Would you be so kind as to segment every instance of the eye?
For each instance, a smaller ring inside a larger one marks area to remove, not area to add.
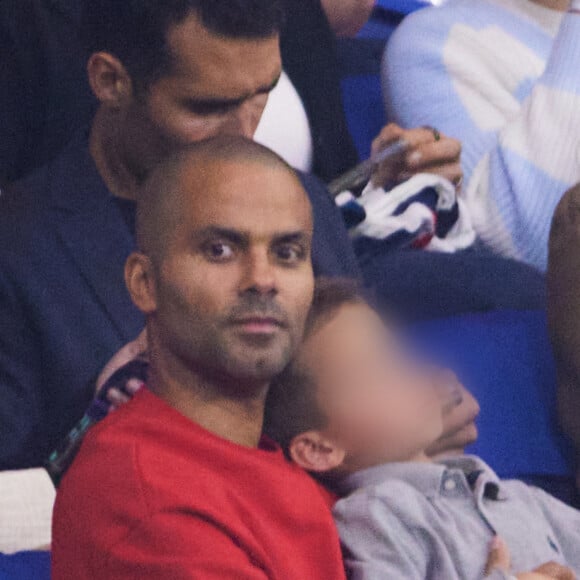
[[[210,242],[205,245],[203,249],[205,255],[208,260],[215,262],[223,262],[228,261],[233,257],[235,253],[233,248],[230,244],[223,242]]]
[[[304,248],[298,245],[294,244],[284,244],[278,247],[277,246],[275,253],[278,260],[286,264],[290,265],[305,260],[306,252]]]
[[[187,105],[188,110],[192,113],[196,115],[205,117],[223,115],[227,114],[234,110],[238,106],[238,103],[202,102],[189,102]]]

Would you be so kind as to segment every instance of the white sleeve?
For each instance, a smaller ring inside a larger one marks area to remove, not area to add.
[[[30,470],[0,472],[0,553],[11,554],[22,551],[48,549],[51,542],[51,531],[52,513],[56,492],[48,473],[43,469],[28,469]]]

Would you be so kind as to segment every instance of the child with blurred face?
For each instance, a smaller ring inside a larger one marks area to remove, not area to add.
[[[341,496],[333,511],[344,548],[347,571],[352,578],[483,579],[490,543],[506,545],[512,558],[506,569],[493,571],[489,577],[508,578],[510,570],[531,570],[551,561],[580,570],[580,513],[538,490],[517,482],[502,482],[480,458],[462,455],[434,461],[427,452],[442,435],[445,409],[432,370],[413,361],[405,352],[395,334],[352,286],[343,282],[323,281],[317,288],[302,347],[293,362],[271,387],[266,407],[265,432],[281,444],[289,457]]]

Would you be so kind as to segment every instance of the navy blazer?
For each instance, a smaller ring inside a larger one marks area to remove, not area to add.
[[[73,141],[55,161],[13,186],[0,197],[0,470],[39,466],[60,440],[82,415],[94,394],[94,382],[101,369],[116,351],[139,334],[144,325],[143,317],[132,303],[124,283],[124,262],[134,247],[133,237],[116,201],[101,179],[89,154],[87,140],[84,134]],[[356,261],[341,218],[324,187],[312,176],[302,176],[313,205],[315,224],[313,259],[317,275],[359,276]]]

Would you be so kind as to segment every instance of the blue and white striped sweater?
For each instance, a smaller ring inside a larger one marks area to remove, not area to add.
[[[384,90],[386,104],[392,119],[406,127],[430,125],[462,141],[464,148],[462,161],[465,174],[465,200],[479,236],[495,250],[545,269],[549,229],[554,209],[565,190],[580,180],[580,15],[558,13],[525,0],[452,0],[442,7],[422,10],[408,17],[394,34],[387,49],[384,67]]]

